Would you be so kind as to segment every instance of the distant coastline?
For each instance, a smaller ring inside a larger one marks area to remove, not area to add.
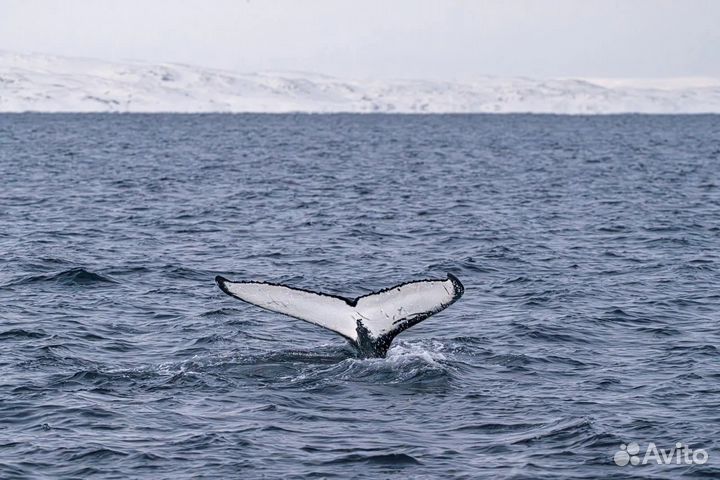
[[[239,113],[531,113],[588,114],[644,113],[653,114],[698,113],[720,113],[720,78],[614,79],[582,79],[568,78],[546,79],[522,77],[505,78],[488,76],[466,81],[406,80],[351,80],[317,74],[292,72],[244,73],[178,64],[158,64],[138,62],[115,62],[38,54],[26,54],[0,51],[0,112],[110,112],[193,113],[216,112]]]

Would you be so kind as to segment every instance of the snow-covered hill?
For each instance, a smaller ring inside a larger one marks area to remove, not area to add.
[[[720,79],[706,78],[633,80],[629,79],[549,79],[484,77],[469,81],[448,82],[415,80],[349,80],[314,74],[296,73],[263,73],[251,74],[175,64],[123,63],[42,55],[0,52],[0,112],[40,111],[45,112],[401,112],[414,113],[485,112],[588,113],[720,113]]]

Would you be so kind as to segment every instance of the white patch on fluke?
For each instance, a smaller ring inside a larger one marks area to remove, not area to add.
[[[367,295],[352,299],[294,288],[288,286],[261,282],[234,282],[221,277],[215,277],[219,286],[227,294],[267,310],[284,314],[318,325],[340,334],[349,340],[364,353],[371,356],[384,356],[393,338],[401,332],[449,306],[462,296],[464,288],[457,278],[449,274],[446,280],[424,280],[407,283]]]

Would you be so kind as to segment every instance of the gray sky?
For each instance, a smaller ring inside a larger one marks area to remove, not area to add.
[[[344,77],[460,79],[483,75],[626,77],[720,76],[720,1],[708,0],[358,0],[23,0],[0,0],[0,50],[39,52],[117,60],[128,59],[181,62],[244,71],[273,70],[298,70],[325,73]]]

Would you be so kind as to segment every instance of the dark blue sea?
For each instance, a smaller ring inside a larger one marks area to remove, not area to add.
[[[355,478],[507,478],[720,478],[720,116],[378,115],[120,115],[0,114],[0,479]],[[415,279],[457,275],[466,288],[459,302],[398,336],[385,359],[359,359],[341,337],[312,325],[239,302],[218,290],[213,277],[268,281],[352,297]],[[679,443],[708,454],[704,463],[672,464],[616,465],[615,456],[637,442],[641,461],[650,443],[669,451]]]

